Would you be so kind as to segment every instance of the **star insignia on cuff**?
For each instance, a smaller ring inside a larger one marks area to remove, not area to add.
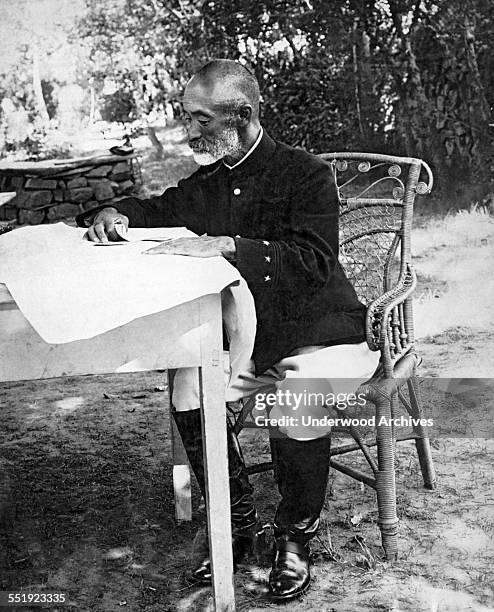
[[[271,280],[271,277],[268,275],[264,277],[265,282],[267,282]]]
[[[265,256],[265,261],[268,263],[272,262],[271,261],[271,257],[269,256]]]
[[[263,243],[265,246],[269,246],[270,242],[269,244],[269,241],[263,241]]]

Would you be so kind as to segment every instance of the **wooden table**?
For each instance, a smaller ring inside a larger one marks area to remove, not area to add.
[[[205,295],[194,300],[155,314],[143,317],[90,339],[62,344],[46,344],[35,331],[20,311],[5,285],[0,284],[0,382],[91,374],[132,372],[167,368],[198,367],[201,383],[201,400],[207,494],[209,538],[213,575],[213,589],[216,612],[230,612],[235,610],[234,599],[226,435],[226,422],[222,357],[222,327],[220,294]]]

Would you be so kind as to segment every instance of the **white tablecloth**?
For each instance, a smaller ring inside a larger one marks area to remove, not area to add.
[[[21,311],[37,332],[47,343],[60,344],[93,337],[147,315],[162,311],[211,293],[218,293],[227,287],[223,294],[224,321],[230,337],[232,376],[243,368],[251,356],[256,326],[254,303],[246,284],[236,269],[222,257],[200,258],[171,255],[142,256],[143,251],[152,247],[157,243],[132,241],[145,236],[174,237],[195,235],[184,228],[129,229],[130,242],[109,246],[98,246],[83,239],[85,229],[73,228],[59,224],[25,227],[0,236],[0,282],[5,283]]]
[[[83,239],[85,230],[60,224],[21,228],[0,237],[0,281],[6,284],[21,311],[44,340],[49,343],[63,343],[92,337],[146,315],[170,308],[209,293],[218,292],[231,283],[240,280],[238,272],[221,257],[204,259],[169,255],[144,256],[141,252],[156,245],[149,242],[118,243],[114,246],[100,246]],[[173,235],[194,235],[183,228],[163,229],[147,229],[146,234]]]

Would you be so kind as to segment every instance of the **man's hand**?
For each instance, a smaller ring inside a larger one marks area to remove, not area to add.
[[[128,229],[129,219],[124,215],[120,213],[113,207],[107,207],[98,212],[94,218],[92,225],[88,228],[87,235],[88,240],[95,242],[99,242],[118,241],[120,238],[115,229],[115,224],[123,224],[125,231]]]
[[[165,254],[182,255],[198,257],[206,257],[223,256],[228,259],[234,259],[236,249],[234,239],[230,237],[224,236],[213,237],[207,236],[202,236],[198,237],[185,237],[164,242],[144,252],[144,254],[154,255],[161,254]]]

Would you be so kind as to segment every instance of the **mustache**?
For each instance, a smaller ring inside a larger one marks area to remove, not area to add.
[[[201,141],[188,142],[189,146],[192,150],[193,151],[197,153],[206,153],[211,151],[211,146],[210,148],[209,144],[204,141],[200,140]]]

